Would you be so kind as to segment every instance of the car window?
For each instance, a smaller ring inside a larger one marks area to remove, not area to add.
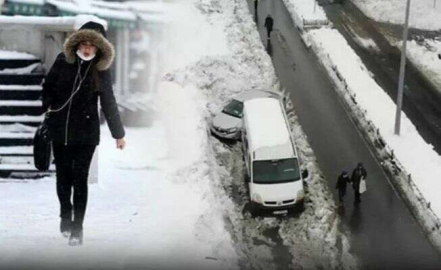
[[[242,118],[243,116],[243,103],[239,101],[235,100],[232,100],[223,110],[222,112],[231,116],[238,118]]]

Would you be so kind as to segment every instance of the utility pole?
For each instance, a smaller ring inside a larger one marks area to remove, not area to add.
[[[403,44],[402,49],[400,66],[399,83],[398,91],[397,96],[397,106],[395,124],[395,135],[400,135],[401,112],[402,108],[403,93],[404,79],[405,74],[406,54],[406,49],[408,33],[408,28],[410,9],[410,4],[411,0],[407,0],[407,5],[406,9],[405,22],[403,34]]]

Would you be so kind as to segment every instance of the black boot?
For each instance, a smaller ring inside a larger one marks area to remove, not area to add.
[[[81,246],[83,243],[83,230],[81,229],[73,229],[70,235],[68,244],[71,246]]]
[[[70,236],[72,228],[72,222],[70,218],[62,218],[60,224],[60,231],[63,236],[64,237],[66,238]]]

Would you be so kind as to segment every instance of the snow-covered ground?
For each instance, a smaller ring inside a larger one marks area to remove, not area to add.
[[[350,0],[355,4],[368,16],[377,21],[383,22],[387,22],[402,25],[404,22],[407,0],[390,0],[386,1],[382,0]],[[417,0],[415,1],[411,1],[410,10],[409,26],[413,28],[432,30],[441,30],[441,24],[440,14],[441,10],[441,0]]]
[[[441,53],[441,41],[427,39],[420,42],[413,40],[407,43],[407,57],[425,76],[429,80],[435,85],[441,94],[441,61],[440,57]],[[402,47],[402,42],[398,42],[394,45],[400,48]]]
[[[82,268],[87,268],[96,265],[103,269],[117,269],[142,265],[164,269],[191,269],[214,269],[235,268],[229,265],[230,258],[234,267],[235,252],[228,240],[229,236],[222,227],[209,196],[212,192],[209,187],[209,183],[202,175],[194,174],[190,178],[185,171],[178,177],[170,172],[170,168],[174,168],[166,139],[165,128],[159,121],[146,128],[129,128],[127,134],[127,147],[123,152],[116,150],[114,141],[105,126],[99,151],[99,184],[90,185],[88,209],[85,225],[85,245],[78,249],[69,247],[58,231],[59,220],[58,215],[59,208],[55,190],[54,178],[12,182],[4,180],[1,182],[2,206],[0,213],[0,250],[2,254],[0,261],[0,267],[25,266],[34,269],[38,266],[60,269],[68,266]]]
[[[363,125],[370,130],[372,124],[379,133],[379,137],[383,138],[397,159],[404,167],[406,173],[410,174],[414,184],[418,188],[413,190],[416,199],[412,202],[417,212],[415,214],[422,218],[421,223],[428,226],[426,230],[431,232],[431,240],[437,241],[437,246],[441,247],[441,239],[438,230],[432,230],[433,223],[438,223],[441,212],[441,202],[438,191],[441,186],[437,183],[435,175],[441,174],[441,157],[434,151],[432,146],[426,143],[419,134],[415,127],[403,112],[401,123],[401,136],[395,136],[393,130],[396,107],[394,103],[381,87],[374,80],[360,59],[337,30],[326,28],[304,32],[303,37],[316,53],[318,57],[336,83],[343,96],[355,100],[357,105],[352,105],[353,113],[358,115],[359,111],[364,112],[361,121],[367,121]],[[425,71],[435,72],[434,67],[439,67],[439,63],[433,60],[433,53],[430,57],[421,52],[417,52],[421,49],[411,42],[412,57],[419,58],[419,62],[427,64]],[[406,181],[401,181],[403,186],[409,185],[402,189],[410,189],[415,188]],[[424,199],[431,205],[431,210],[423,203]],[[439,43],[429,43],[434,47]],[[420,198],[420,192],[425,199]],[[432,209],[436,216],[432,216]],[[427,58],[422,59],[422,55]],[[424,209],[420,208],[422,204]]]
[[[293,19],[296,25],[301,29],[312,27],[317,27],[321,25],[328,25],[329,21],[323,9],[319,7],[317,1],[313,0],[299,0],[294,2],[289,0],[283,0],[285,5],[289,11],[293,15]]]
[[[407,46],[407,55],[410,61],[419,69],[424,73],[427,78],[438,88],[441,94],[441,61],[438,57],[441,52],[441,44],[440,37],[438,34],[438,40],[428,39],[419,42],[415,41],[409,42]],[[368,16],[379,22],[387,22],[402,25],[404,24],[405,11],[407,0],[393,0],[389,1],[375,0],[350,0],[355,4]],[[441,0],[419,0],[417,1],[411,1],[410,10],[409,27],[425,30],[434,31],[441,31]],[[395,38],[389,38],[390,42],[395,46],[401,49],[402,45],[402,40],[396,41]]]
[[[232,95],[251,89],[281,91],[270,60],[265,51],[244,0],[177,0],[167,13],[173,22],[164,26],[158,45],[161,50],[158,70],[163,80],[154,91],[149,93],[156,117],[147,128],[127,128],[127,148],[123,151],[118,151],[106,127],[102,127],[102,140],[98,151],[99,159],[98,184],[89,185],[89,201],[85,224],[85,242],[81,248],[69,247],[59,232],[58,204],[54,179],[12,181],[5,179],[0,181],[2,204],[0,211],[0,268],[16,267],[61,269],[66,267],[115,269],[130,268],[178,269],[274,269],[281,266],[279,255],[272,250],[277,237],[287,253],[282,268],[354,269],[357,262],[349,252],[350,246],[347,236],[340,231],[340,223],[331,194],[315,162],[315,158],[293,112],[289,116],[304,167],[309,169],[308,198],[304,212],[298,217],[286,218],[252,218],[243,210],[248,200],[243,179],[243,163],[239,144],[231,148],[208,135],[207,128],[212,115],[220,110]]]

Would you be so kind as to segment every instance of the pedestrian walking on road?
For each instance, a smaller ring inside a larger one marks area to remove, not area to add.
[[[258,6],[259,0],[254,0],[254,16],[256,24],[258,24]]]
[[[268,39],[270,39],[270,35],[273,29],[274,21],[272,17],[268,14],[265,20],[265,21],[264,25],[267,30],[267,35]]]
[[[343,204],[344,198],[346,194],[347,184],[350,180],[348,175],[346,171],[342,171],[342,172],[338,178],[336,186],[337,191],[338,189],[339,202],[339,206],[343,206]]]
[[[367,172],[365,168],[363,167],[363,163],[361,162],[360,161],[357,165],[357,166],[353,171],[352,175],[351,180],[353,187],[355,196],[355,200],[354,203],[357,204],[361,202],[360,195],[360,185],[361,181],[366,179],[367,177]]]
[[[125,132],[121,122],[112,87],[112,83],[109,68],[114,58],[114,49],[112,45],[106,38],[104,26],[95,22],[87,22],[67,39],[63,46],[63,52],[58,55],[43,84],[43,110],[48,112],[49,117],[48,122],[49,130],[51,135],[56,169],[56,185],[57,193],[60,204],[60,230],[64,237],[69,237],[69,246],[81,245],[83,241],[83,226],[88,196],[88,176],[90,164],[96,147],[99,143],[100,131],[100,125],[98,109],[98,98],[112,135],[116,140],[116,148],[123,149],[125,145]],[[73,190],[73,201],[71,198]]]

